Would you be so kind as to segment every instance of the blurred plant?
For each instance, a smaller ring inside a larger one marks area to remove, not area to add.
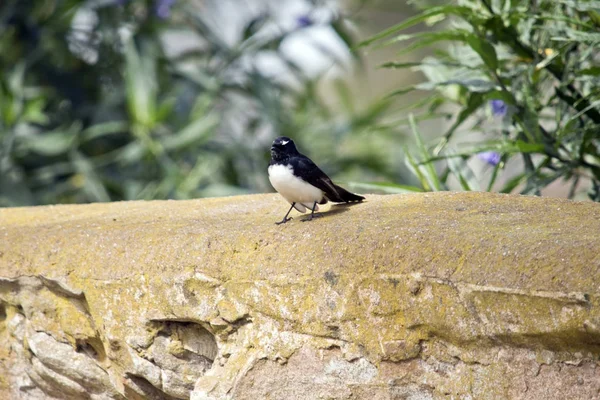
[[[387,46],[407,43],[399,53],[403,55],[416,49],[431,48],[434,55],[419,62],[388,62],[384,68],[415,68],[423,72],[428,82],[395,91],[396,96],[416,89],[433,91],[423,104],[425,112],[416,118],[439,115],[439,110],[453,106],[459,108],[449,129],[413,163],[408,157],[425,190],[437,190],[431,168],[434,163],[446,168],[440,173],[440,188],[445,189],[450,176],[455,176],[465,190],[472,190],[478,182],[469,164],[475,155],[494,167],[486,189],[493,190],[497,179],[510,165],[515,166],[518,158],[522,159],[522,172],[505,180],[500,192],[510,192],[519,187],[522,194],[538,194],[552,182],[562,179],[570,183],[569,198],[574,197],[581,182],[589,183],[589,198],[600,202],[600,71],[598,47],[600,40],[600,3],[595,1],[549,0],[459,0],[448,5],[429,7],[422,12],[374,36],[361,44]],[[475,144],[461,140],[455,133],[479,132],[496,137]],[[400,32],[422,23],[441,26],[438,30],[404,34]],[[449,42],[450,46],[436,46],[441,42]],[[471,125],[467,130],[460,130],[467,123]],[[431,174],[421,173],[424,166]]]
[[[233,10],[249,21],[236,32],[233,40],[221,30],[229,26],[209,19],[210,7],[226,7],[226,1],[207,1],[199,5],[171,0],[57,0],[49,2],[30,0],[3,0],[0,9],[0,206],[140,199],[189,198],[270,190],[266,175],[269,143],[277,135],[292,135],[311,154],[318,154],[330,173],[347,178],[399,179],[393,156],[371,146],[355,145],[376,133],[380,141],[398,137],[399,131],[381,124],[390,103],[385,99],[358,111],[347,85],[340,81],[335,84],[336,108],[327,104],[318,92],[320,74],[309,74],[283,50],[288,39],[307,30],[330,30],[347,49],[352,46],[343,21],[336,13],[299,14],[291,26],[281,27],[266,7],[250,19],[240,4]],[[340,65],[339,54],[323,45],[315,46],[330,66]],[[281,67],[274,73],[261,68],[262,64]],[[359,174],[356,165],[364,165]]]

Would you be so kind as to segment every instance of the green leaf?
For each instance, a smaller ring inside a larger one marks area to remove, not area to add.
[[[434,7],[429,8],[423,12],[385,30],[358,44],[358,47],[364,47],[389,36],[425,21],[430,18],[437,15],[444,14],[461,16],[470,14],[473,11],[468,7],[449,5]]]
[[[571,117],[567,122],[567,124],[574,121],[578,119],[583,115],[589,110],[594,109],[600,109],[600,100],[596,100],[598,101],[591,102],[588,106],[584,108],[576,114]]]
[[[156,111],[156,121],[159,122],[165,121],[172,113],[176,103],[177,99],[174,97],[169,97],[161,102]]]
[[[450,140],[456,130],[465,122],[467,118],[471,116],[474,112],[480,108],[483,103],[483,95],[479,93],[471,93],[468,99],[467,104],[461,111],[458,116],[456,120],[444,135],[443,139],[438,146],[434,149],[433,154],[438,155],[445,146]]]
[[[596,0],[557,0],[557,2],[566,5],[579,11],[584,11],[582,12],[591,11],[600,11],[600,1]]]
[[[491,70],[495,71],[498,66],[498,61],[496,53],[494,46],[487,41],[474,34],[468,34],[465,38],[466,43],[479,55],[484,62]]]
[[[537,174],[530,175],[526,186],[521,192],[521,194],[535,194],[540,195],[540,190],[549,185],[556,180],[564,176],[564,171],[560,170],[550,174],[543,174],[539,173],[539,168],[536,170]]]
[[[436,86],[457,85],[461,86],[467,89],[471,92],[476,92],[483,93],[488,92],[497,88],[495,83],[487,80],[481,79],[474,79],[468,78],[466,79],[453,79],[442,82],[436,83]]]
[[[438,68],[441,66],[455,68],[462,68],[467,69],[478,70],[479,68],[455,62],[444,62],[435,60],[437,62],[402,62],[404,63],[396,62],[387,62],[378,66],[378,68],[401,69],[416,67],[431,67]]]
[[[568,37],[553,37],[550,39],[557,41],[569,41],[580,42],[585,43],[596,44],[600,42],[600,33],[594,32],[585,32],[572,29],[567,29],[567,33]]]
[[[580,26],[589,29],[594,29],[594,26],[587,23],[579,19],[574,18],[570,18],[563,15],[555,15],[549,14],[533,15],[530,13],[520,13],[512,15],[519,15],[523,19],[534,19],[542,21],[565,22],[569,24]]]
[[[527,177],[527,173],[522,173],[512,178],[504,185],[500,191],[500,193],[511,193],[514,189],[525,181]]]
[[[122,165],[128,165],[137,164],[141,160],[145,153],[144,147],[141,141],[133,141],[115,151],[118,153],[115,158],[118,163]]]
[[[588,68],[584,69],[583,69],[577,72],[578,75],[585,75],[596,76],[600,76],[600,67],[596,66]]]
[[[268,18],[266,14],[260,14],[256,17],[255,17],[246,25],[242,35],[243,40],[245,40],[256,34],[259,30],[263,28],[266,23],[268,22]]]
[[[27,101],[24,108],[22,118],[22,122],[30,122],[43,125],[48,124],[50,120],[48,116],[44,113],[44,109],[47,101],[44,97],[38,97],[38,98]]]
[[[135,123],[151,129],[157,120],[157,109],[156,104],[158,88],[155,67],[155,60],[147,49],[140,57],[133,40],[129,40],[125,48],[126,63],[125,76],[127,101],[129,112]]]
[[[525,142],[521,140],[516,140],[512,146],[508,145],[502,148],[508,152],[517,153],[515,152],[524,153],[542,153],[544,150],[544,145],[540,143],[533,143]]]
[[[398,56],[403,55],[415,50],[443,41],[465,41],[466,35],[469,34],[468,31],[458,30],[445,30],[447,31],[426,32],[422,32],[414,34],[404,35],[400,35],[384,44],[385,45],[395,44],[395,43],[408,40],[417,39],[397,53]]]
[[[334,81],[335,90],[336,88],[337,97],[339,100],[342,112],[352,115],[356,112],[355,107],[354,101],[354,97],[352,94],[351,89],[347,83],[340,79]]]
[[[22,113],[24,105],[24,86],[25,62],[20,62],[5,76],[0,76],[1,80],[0,81],[0,121],[3,121],[5,125],[10,126],[16,125]]]
[[[454,175],[458,179],[461,186],[464,190],[469,191],[480,191],[479,183],[476,178],[474,173],[471,168],[467,164],[466,159],[457,157],[451,157],[447,159],[448,166]]]
[[[493,169],[492,175],[486,189],[487,193],[488,192],[492,191],[494,184],[495,183],[498,176],[499,176],[499,172],[502,164],[504,163],[502,161],[494,166],[494,171]]]
[[[81,127],[80,123],[76,122],[70,127],[28,136],[24,141],[24,145],[32,152],[45,156],[55,156],[66,153],[72,148],[74,144]]]
[[[337,35],[351,51],[351,53],[353,56],[354,60],[360,63],[361,61],[359,52],[353,51],[354,47],[354,43],[353,36],[344,18],[336,18],[331,24],[331,26]]]
[[[416,161],[406,146],[405,145],[404,152],[406,157],[405,162],[406,165],[409,170],[420,182],[425,191],[432,191],[432,187],[429,185],[428,181],[421,170],[420,165]]]
[[[103,136],[122,133],[128,130],[128,123],[123,121],[112,121],[93,125],[81,132],[81,142],[89,141]]]
[[[164,148],[169,151],[185,149],[193,144],[197,145],[203,143],[210,138],[210,135],[214,130],[218,122],[218,118],[214,115],[210,115],[191,122],[191,123],[174,135],[165,137],[162,141]]]
[[[451,29],[451,30],[428,32],[421,32],[413,34],[400,35],[383,44],[386,45],[408,40],[417,39],[416,41],[407,46],[397,54],[402,55],[414,50],[434,44],[441,41],[458,41],[463,42],[470,46],[480,57],[486,66],[495,71],[498,66],[498,61],[496,52],[494,46],[487,41],[468,31],[460,29]]]
[[[89,201],[102,202],[106,202],[110,201],[110,196],[95,171],[92,163],[81,153],[77,151],[73,151],[71,154],[71,158],[78,173],[83,178],[83,190],[86,194]]]
[[[450,154],[436,155],[422,161],[421,164],[443,160],[447,160],[448,158],[465,157],[469,157],[485,151],[495,151],[504,154],[525,154],[536,153],[543,154],[545,148],[543,144],[525,142],[520,140],[513,141],[490,141],[483,143],[479,143],[475,145],[470,145],[464,150],[454,152]]]
[[[493,100],[501,100],[505,103],[509,105],[515,105],[515,100],[513,96],[510,92],[502,90],[493,90],[484,94],[484,98],[486,101]]]
[[[422,139],[421,135],[418,130],[413,114],[411,113],[409,116],[409,123],[417,144],[417,148],[420,153],[421,160],[425,160],[431,157],[425,146]],[[431,188],[437,191],[441,190],[441,184],[438,177],[437,172],[433,163],[429,162],[424,165],[426,172],[424,175],[428,183]],[[420,169],[420,166],[416,167]]]
[[[389,98],[406,94],[416,90],[432,90],[423,88],[418,85],[410,85],[412,86],[405,87],[394,91],[388,94],[387,97]]]
[[[403,63],[393,62],[386,62],[386,63],[379,65],[378,68],[382,68],[399,69],[409,68],[417,66],[421,66],[423,64],[420,62],[407,62]]]

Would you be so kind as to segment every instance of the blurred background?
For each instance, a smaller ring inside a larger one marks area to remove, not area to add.
[[[410,12],[412,7],[391,2],[373,2],[286,0],[147,0],[48,1],[4,0],[0,8],[1,126],[0,205],[5,206],[168,198],[181,199],[272,191],[266,175],[270,145],[275,136],[286,135],[295,139],[302,151],[314,158],[330,175],[341,181],[402,181],[402,155],[403,127],[385,123],[391,108],[390,101],[380,99],[399,81],[414,80],[413,74],[383,73],[379,77],[375,69],[384,56],[375,59],[360,56],[351,50],[358,41],[397,21]]]
[[[2,0],[0,7],[0,207],[145,199],[185,199],[272,191],[266,174],[271,141],[279,135],[289,136],[336,181],[358,192],[396,193],[427,190],[480,189],[474,182],[494,178],[487,190],[513,191],[522,181],[503,189],[503,183],[512,182],[508,173],[496,179],[499,169],[510,171],[500,154],[484,147],[444,166],[426,162],[440,155],[424,144],[448,131],[461,104],[442,104],[425,90],[401,90],[426,79],[433,80],[435,71],[381,64],[424,58],[436,49],[422,48],[408,56],[397,53],[407,45],[395,39],[382,46],[358,46],[361,42],[433,5],[437,2],[334,0]],[[504,103],[486,104],[486,129],[478,129],[474,137],[502,123]],[[564,183],[545,189],[546,194],[565,196],[570,189]],[[421,30],[439,29],[442,25],[430,20]],[[585,197],[585,189],[574,190],[571,197]],[[441,182],[425,174],[442,175]]]

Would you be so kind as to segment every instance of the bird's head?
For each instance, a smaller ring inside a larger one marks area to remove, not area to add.
[[[276,160],[285,158],[291,155],[297,154],[298,152],[296,148],[295,144],[293,140],[287,137],[277,137],[273,142],[271,149],[271,154],[272,158]]]

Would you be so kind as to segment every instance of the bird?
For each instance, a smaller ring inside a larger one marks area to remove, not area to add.
[[[366,198],[350,192],[334,183],[312,160],[298,151],[293,140],[288,137],[283,136],[275,138],[271,147],[271,158],[268,168],[269,180],[274,189],[286,200],[292,205],[282,220],[275,224],[282,224],[292,220],[288,216],[293,208],[304,214],[307,209],[311,210],[310,217],[302,220],[307,221],[312,220],[318,208],[318,204],[325,204],[329,201],[339,203],[360,202]]]

